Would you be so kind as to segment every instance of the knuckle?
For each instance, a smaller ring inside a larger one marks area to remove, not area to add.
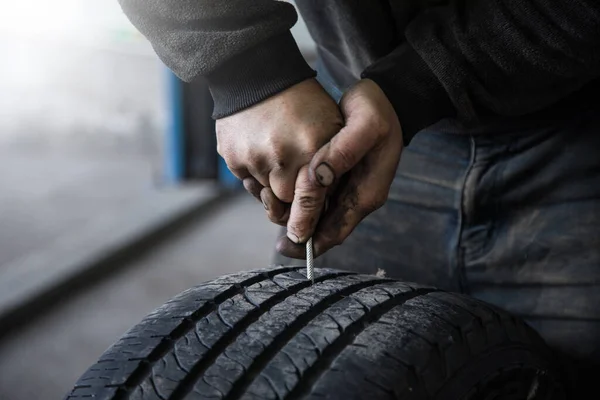
[[[273,163],[277,164],[284,163],[288,155],[288,150],[286,145],[277,140],[269,140],[268,147],[269,157]]]
[[[292,220],[288,221],[287,228],[288,232],[292,232],[298,236],[302,236],[303,232],[305,231],[305,227],[300,223],[296,221],[290,221]]]
[[[235,159],[225,159],[225,164],[226,162],[227,167],[231,172],[233,174],[240,179],[246,178],[247,176],[246,169],[243,163]]]
[[[242,158],[246,160],[249,160],[254,163],[261,159],[261,154],[259,150],[251,146],[250,146],[242,152]]]
[[[318,143],[314,142],[310,142],[310,143],[305,144],[301,153],[309,157],[311,157],[317,153],[319,151],[320,147]]]
[[[352,150],[347,146],[337,146],[335,151],[335,155],[344,170],[348,170],[352,168],[356,164],[357,160],[356,161],[356,156]]]
[[[277,147],[279,148],[273,148],[271,151],[271,155],[270,157],[272,165],[274,165],[277,169],[281,170],[285,170],[286,168],[289,163],[289,157],[286,156],[286,152],[283,148]]]
[[[312,128],[308,128],[305,133],[302,137],[301,145],[302,153],[311,156],[315,154],[320,148],[322,144],[318,143],[317,137],[318,138],[322,135],[320,131]]]
[[[373,133],[379,139],[380,139],[388,135],[388,133],[390,130],[390,123],[386,119],[379,116],[373,116],[369,122],[369,126]]]
[[[231,172],[235,173],[239,173],[245,169],[244,164],[239,161],[235,159],[228,159],[230,160],[226,160],[226,163]]]
[[[306,211],[314,211],[320,209],[320,199],[312,194],[300,194],[295,198],[300,208]]]
[[[218,144],[219,153],[223,158],[226,164],[229,168],[233,168],[237,169],[245,167],[244,166],[243,158],[239,151],[237,151],[232,147],[230,143],[222,143],[222,142]]]
[[[238,147],[234,153],[236,158],[240,160],[244,160],[245,166],[252,163],[255,163],[260,156],[260,152],[255,149],[251,146],[245,146],[243,147]]]
[[[244,178],[246,174],[244,169],[240,169],[230,168],[231,173],[239,179],[243,179]]]

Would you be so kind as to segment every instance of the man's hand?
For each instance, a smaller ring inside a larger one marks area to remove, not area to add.
[[[288,237],[293,236],[300,238],[300,243],[305,242],[312,234],[315,256],[320,255],[331,248],[342,243],[362,219],[383,205],[387,199],[400,157],[403,146],[401,126],[392,105],[377,84],[370,80],[362,80],[347,92],[341,100],[340,107],[345,119],[345,126],[326,144],[313,157],[308,168],[308,179],[304,173],[299,175],[296,186],[303,189],[305,195],[312,190],[318,191],[317,187],[334,189],[327,210],[320,220],[313,235],[313,220],[319,216],[316,211],[320,211],[322,207],[315,207],[315,210],[305,208],[299,203],[293,202],[288,223]],[[277,243],[278,251],[287,256],[297,258],[305,258],[305,248],[292,242],[284,237]],[[319,196],[309,194],[313,199]]]
[[[298,84],[249,108],[216,121],[217,142],[217,151],[224,159],[232,173],[243,181],[246,190],[263,202],[270,220],[284,226],[290,215],[295,215],[297,209],[308,210],[305,214],[309,220],[303,220],[303,226],[308,231],[313,231],[325,197],[327,189],[315,183],[311,183],[308,177],[308,165],[314,154],[338,132],[343,125],[342,115],[337,105],[315,79],[309,79]],[[289,237],[297,244],[301,239],[290,232]],[[297,182],[305,183],[309,186],[305,189],[298,186]]]

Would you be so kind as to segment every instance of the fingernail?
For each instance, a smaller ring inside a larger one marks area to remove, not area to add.
[[[330,166],[325,163],[321,163],[315,170],[315,174],[318,181],[322,186],[329,186],[334,182],[335,176],[333,171]]]
[[[265,192],[263,191],[260,192],[260,197],[264,207],[264,209],[268,211],[269,209],[268,204],[265,199],[263,193]]]
[[[299,243],[299,237],[294,234],[290,232],[287,232],[287,237],[293,242],[297,244]]]

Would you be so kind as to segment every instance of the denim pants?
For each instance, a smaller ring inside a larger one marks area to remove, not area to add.
[[[541,334],[548,344],[560,352],[600,364],[600,113],[594,109],[581,112],[563,121],[494,122],[473,131],[458,130],[452,120],[442,121],[418,133],[404,151],[386,204],[364,220],[344,243],[315,260],[315,266],[351,270],[366,274],[385,273],[386,277],[432,285],[444,289],[464,293],[498,306],[522,318]],[[340,92],[320,70],[320,81],[333,97],[339,99]],[[281,263],[291,261],[280,257],[275,260]]]

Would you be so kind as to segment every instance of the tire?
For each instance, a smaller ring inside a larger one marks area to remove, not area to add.
[[[566,398],[558,370],[554,367],[552,355],[538,335],[521,321],[491,306],[468,297],[414,284],[330,269],[316,269],[314,286],[293,266],[227,275],[185,291],[149,315],[103,354],[98,362],[81,377],[66,399],[108,400],[126,399],[155,400],[200,399],[356,399],[523,400],[528,399],[561,400]]]

